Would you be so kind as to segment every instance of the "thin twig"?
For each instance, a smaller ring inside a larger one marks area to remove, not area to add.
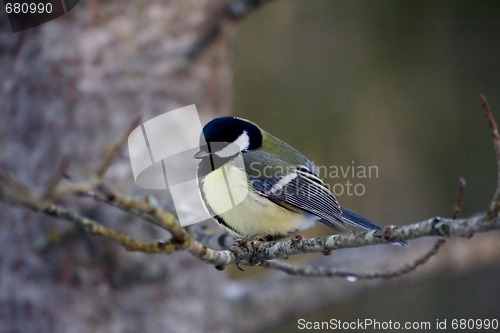
[[[466,182],[464,177],[460,177],[459,181],[458,182],[458,191],[457,196],[454,207],[453,206],[452,218],[454,219],[458,218],[461,212],[463,205]]]
[[[29,195],[30,191],[29,187],[22,183],[20,180],[16,179],[6,172],[0,171],[0,194],[5,193],[5,195],[7,195],[7,191],[16,193],[16,196],[22,196]]]
[[[110,167],[120,156],[126,147],[128,140],[129,135],[140,123],[142,116],[138,116],[131,124],[125,134],[119,142],[113,146],[110,153],[106,155],[105,159],[99,168],[96,174],[96,178],[101,181]]]
[[[190,237],[185,230],[179,224],[175,215],[169,212],[163,210],[157,207],[153,207],[147,200],[137,200],[119,193],[109,188],[108,186],[101,184],[96,190],[104,195],[102,196],[94,195],[95,200],[106,201],[107,203],[117,207],[122,210],[129,213],[143,215],[151,217],[148,221],[151,221],[165,230],[169,231],[176,240],[180,242],[184,241]]]
[[[187,249],[193,255],[198,258],[219,268],[224,267],[228,264],[236,261],[235,255],[228,251],[220,251],[209,248],[196,240],[189,235],[184,228],[179,225],[175,215],[156,207],[152,207],[148,201],[144,200],[137,200],[130,198],[112,190],[103,184],[97,189],[105,195],[103,196],[95,195],[96,200],[104,201],[111,205],[115,206],[126,212],[138,215],[171,233],[178,250]]]
[[[484,113],[490,127],[495,152],[497,165],[497,186],[488,214],[489,217],[495,217],[499,215],[500,209],[500,135],[498,131],[498,127],[496,122],[491,108],[485,96],[482,93],[480,96],[481,101],[481,105],[483,109]]]
[[[177,250],[177,242],[164,242],[146,243],[137,241],[125,235],[108,228],[95,221],[82,216],[57,205],[52,204],[48,204],[43,207],[42,211],[49,215],[57,218],[75,223],[91,234],[103,236],[118,243],[128,250],[131,251],[136,251],[148,253],[170,253]]]
[[[69,159],[67,156],[63,156],[55,173],[48,180],[46,188],[42,197],[43,199],[50,200],[54,197],[56,189],[62,179],[67,176],[67,171],[69,164]]]
[[[307,266],[287,263],[282,261],[275,261],[277,260],[268,261],[262,264],[263,266],[284,272],[291,275],[314,277],[344,277],[353,281],[365,279],[387,279],[401,276],[411,272],[427,262],[431,257],[437,254],[439,250],[446,241],[442,238],[437,240],[432,248],[427,252],[413,261],[395,269],[381,271],[365,272],[358,272],[320,266],[321,267]]]

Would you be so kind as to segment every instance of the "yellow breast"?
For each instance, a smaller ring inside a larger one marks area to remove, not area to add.
[[[226,164],[207,175],[203,181],[202,186],[207,203],[215,213],[224,219],[225,223],[235,230],[242,236],[248,236],[285,235],[297,230],[310,227],[312,221],[303,214],[294,212],[284,208],[276,204],[252,190],[248,182],[246,173],[241,169],[230,164]]]

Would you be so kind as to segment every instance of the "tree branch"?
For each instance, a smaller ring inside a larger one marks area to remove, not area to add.
[[[455,205],[453,206],[452,217],[454,219],[458,218],[461,212],[463,204],[464,199],[464,195],[466,183],[465,178],[461,177],[458,182],[458,189],[457,198],[455,202]]]
[[[485,96],[482,93],[480,96],[481,101],[481,105],[483,109],[484,113],[490,127],[493,143],[496,158],[497,166],[497,186],[488,214],[490,217],[494,217],[499,216],[500,208],[500,135],[498,131],[498,127],[496,122],[491,108]]]
[[[5,173],[0,173],[0,199],[15,205],[31,209],[78,225],[93,235],[100,235],[116,242],[128,250],[149,253],[168,253],[187,250],[194,256],[221,269],[232,263],[239,265],[261,265],[294,275],[313,276],[339,276],[360,279],[390,278],[410,272],[428,261],[444,243],[444,238],[453,237],[471,237],[476,233],[500,229],[500,136],[490,107],[485,98],[481,96],[482,106],[491,129],[499,169],[498,176],[498,184],[489,212],[471,217],[458,219],[463,203],[465,181],[460,178],[458,195],[451,218],[434,217],[421,222],[400,227],[388,226],[376,231],[347,233],[315,238],[308,238],[297,237],[279,242],[243,241],[236,243],[228,249],[216,250],[209,239],[217,237],[217,244],[227,248],[229,238],[218,235],[210,235],[199,230],[182,228],[173,213],[163,210],[147,198],[137,199],[126,196],[108,187],[103,180],[107,171],[123,152],[128,134],[115,145],[91,179],[87,181],[63,186],[60,182],[68,162],[64,158],[56,173],[50,178],[44,195],[39,198],[33,198],[29,187]],[[292,264],[271,260],[278,259],[285,259],[293,255],[309,253],[318,253],[329,254],[336,249],[349,248],[411,240],[427,236],[441,237],[430,250],[415,260],[395,269],[377,272],[355,272],[327,267],[315,267]],[[128,236],[105,227],[99,222],[88,218],[56,204],[54,200],[72,195],[89,197],[98,202],[113,206],[171,233],[171,239],[147,243],[137,241]],[[131,128],[137,126],[139,118],[132,123]]]
[[[338,269],[331,267],[320,267],[297,265],[274,260],[265,262],[263,266],[281,271],[291,275],[296,275],[312,277],[343,277],[353,281],[364,279],[385,279],[397,277],[413,271],[420,266],[424,264],[433,256],[437,254],[439,250],[445,242],[444,238],[437,240],[432,248],[421,256],[413,261],[395,269],[381,271],[367,272],[355,272],[342,269]]]

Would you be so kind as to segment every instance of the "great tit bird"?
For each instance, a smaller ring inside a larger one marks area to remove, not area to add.
[[[348,224],[365,230],[378,230],[382,228],[361,215],[340,206],[335,196],[320,178],[317,166],[296,149],[260,128],[255,124],[245,119],[234,117],[221,117],[212,120],[204,126],[200,141],[201,150],[193,156],[201,160],[197,170],[198,185],[202,200],[209,213],[218,222],[238,235],[244,237],[254,237],[269,240],[280,239],[297,231],[310,227],[316,220],[337,231],[350,231]],[[233,208],[227,210],[221,194],[229,187],[234,191],[248,191],[245,198]],[[238,156],[243,157],[243,165],[235,162]],[[405,241],[399,244],[406,245]]]

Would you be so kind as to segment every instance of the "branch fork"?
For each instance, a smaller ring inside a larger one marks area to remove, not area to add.
[[[121,155],[126,145],[128,133],[140,123],[140,117],[134,120],[126,134],[113,148],[105,158],[93,177],[85,182],[61,185],[62,180],[68,178],[66,171],[69,161],[63,157],[57,170],[49,179],[45,190],[39,198],[32,197],[30,187],[4,172],[0,172],[0,199],[9,203],[36,211],[78,225],[91,234],[105,237],[120,244],[127,250],[148,253],[164,253],[168,254],[179,251],[187,251],[199,259],[220,269],[232,264],[249,266],[258,265],[295,275],[308,276],[348,277],[355,279],[391,278],[411,272],[435,255],[448,237],[461,237],[470,238],[476,233],[500,229],[500,134],[490,106],[485,97],[481,94],[481,104],[491,132],[498,170],[497,187],[487,212],[479,216],[459,218],[463,203],[465,179],[459,178],[457,199],[453,207],[451,218],[434,217],[414,224],[399,227],[388,226],[376,231],[347,233],[315,238],[305,238],[298,236],[279,242],[266,242],[257,240],[241,241],[223,250],[218,250],[207,244],[210,237],[217,237],[219,243],[228,243],[227,241],[221,242],[222,235],[206,235],[190,228],[181,228],[175,215],[162,209],[149,198],[137,199],[126,196],[110,188],[104,181],[106,173]],[[320,253],[327,255],[338,249],[390,243],[420,238],[425,236],[439,237],[434,245],[427,251],[416,259],[398,268],[376,272],[355,272],[329,267],[316,267],[287,263],[281,260],[293,255],[309,253]],[[166,240],[147,242],[139,242],[128,236],[105,227],[102,223],[88,218],[55,203],[60,199],[70,196],[92,198],[97,202],[113,206],[169,232],[171,237]]]

